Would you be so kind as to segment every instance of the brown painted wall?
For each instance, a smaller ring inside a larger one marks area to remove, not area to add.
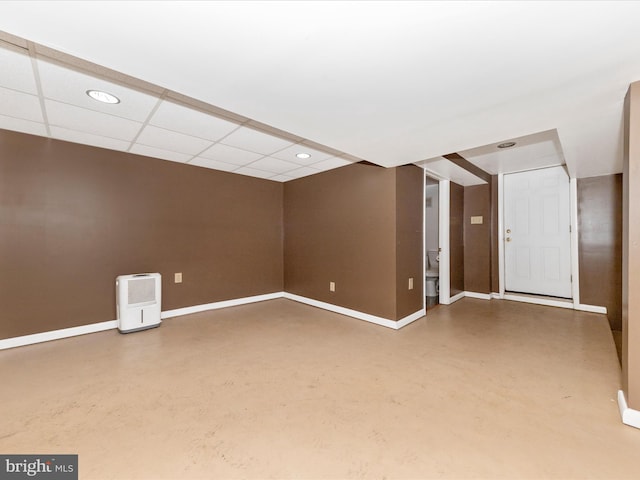
[[[452,182],[450,184],[450,295],[453,296],[463,291],[465,287],[464,282],[465,277],[464,246],[464,187]]]
[[[623,189],[623,198],[622,301],[622,382],[628,406],[633,409],[640,410],[640,296],[640,227],[640,81],[630,85],[625,101],[624,154]]]
[[[424,172],[420,167],[409,165],[396,168],[396,303],[396,319],[401,319],[421,309],[423,305],[424,292],[423,245],[423,192]],[[408,278],[413,278],[414,284],[413,290],[408,289]]]
[[[285,269],[285,288],[287,292],[390,319],[396,318],[396,232],[396,170],[359,163],[284,183]],[[329,292],[329,281],[336,282],[336,292]]]
[[[145,272],[160,272],[163,277],[163,310],[279,291],[283,289],[282,224],[282,184],[264,180],[12,132],[0,130],[0,304],[2,308],[0,339],[115,319],[115,279],[117,275]],[[173,284],[173,272],[183,272],[183,284]]]
[[[621,330],[622,248],[622,174],[577,179],[580,291],[580,303],[607,307],[609,321],[612,329]]]
[[[491,188],[489,184],[464,187],[463,199],[464,205],[464,290],[479,293],[491,293]],[[471,216],[483,216],[483,224],[471,224]]]

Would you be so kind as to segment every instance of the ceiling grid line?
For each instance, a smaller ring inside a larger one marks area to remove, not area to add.
[[[38,98],[40,105],[45,129],[48,137],[51,137],[51,131],[47,113],[45,101],[38,67],[37,62],[35,55],[35,46],[33,42],[27,41],[27,49],[30,61],[32,66],[35,83],[38,94]]]
[[[228,133],[203,150],[190,159],[187,163],[190,162],[196,158],[197,158],[208,151],[213,147],[216,145],[221,144],[222,140],[238,130],[244,125],[240,124],[235,128],[235,129]]]
[[[299,142],[282,148],[272,152],[270,154],[266,154],[262,157],[246,165],[245,166],[245,167],[254,168],[261,170],[260,168],[252,167],[250,166],[252,165],[259,162],[260,161],[269,158],[273,158],[273,154],[274,155],[285,150],[286,150],[292,146],[302,145],[301,144],[301,142]],[[291,171],[297,169],[295,166]],[[287,162],[293,164],[291,165],[296,165],[291,162]],[[286,162],[286,159],[281,161]],[[278,175],[277,173],[273,176]],[[273,159],[276,160],[280,160],[278,159]]]
[[[137,140],[143,131],[149,124],[149,122],[164,100],[164,98],[166,95],[166,91],[159,96],[157,101],[155,105],[152,109],[143,123],[135,136],[130,143],[129,148],[128,146],[127,152],[130,152],[131,148],[135,145]]]

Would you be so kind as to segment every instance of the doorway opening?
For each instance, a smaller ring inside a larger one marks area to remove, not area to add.
[[[424,243],[425,253],[424,257],[425,261],[424,269],[425,273],[425,305],[427,309],[432,308],[439,304],[440,284],[440,230],[439,226],[440,220],[440,194],[439,181],[428,176],[425,176],[425,226]]]

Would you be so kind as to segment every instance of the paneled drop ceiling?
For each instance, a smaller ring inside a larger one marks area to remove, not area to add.
[[[620,173],[622,164],[622,109],[628,84],[640,80],[640,2],[616,1],[497,2],[417,1],[264,1],[1,2],[0,9],[0,37],[15,39],[20,48],[0,48],[0,127],[249,175],[285,181],[362,160],[386,167],[416,163],[437,176],[468,185],[481,181],[443,157],[454,152],[492,175],[562,164],[574,178]],[[88,88],[109,88],[123,100],[119,107],[94,105],[83,93]],[[294,156],[302,146],[313,156],[303,161]],[[496,150],[498,143],[516,141],[512,149]],[[59,64],[71,60],[74,68]]]
[[[0,63],[2,70],[0,77],[0,128],[167,160],[283,182],[346,165],[359,160],[334,150],[323,151],[309,146],[312,142],[282,133],[284,137],[271,134],[248,125],[249,120],[236,117],[232,120],[196,108],[189,104],[171,96],[181,96],[150,84],[147,89],[136,88],[124,82],[112,81],[97,73],[100,69],[85,62],[87,70],[41,54],[29,54],[28,49],[16,44],[22,43],[22,39],[8,38],[12,43],[0,40]],[[109,92],[121,101],[117,104],[107,104],[98,102],[87,95],[88,89]],[[298,153],[308,154],[309,158],[297,158]]]

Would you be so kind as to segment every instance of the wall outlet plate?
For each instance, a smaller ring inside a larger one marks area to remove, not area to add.
[[[408,288],[409,290],[413,290],[414,286],[414,281],[413,277],[412,277],[408,279]]]
[[[179,273],[175,273],[174,276],[174,283],[182,283],[182,274],[181,272]]]
[[[472,216],[470,217],[471,221],[470,224],[483,224],[483,216]]]
[[[335,292],[335,282],[332,282],[332,280],[329,284],[329,289],[331,292]]]

